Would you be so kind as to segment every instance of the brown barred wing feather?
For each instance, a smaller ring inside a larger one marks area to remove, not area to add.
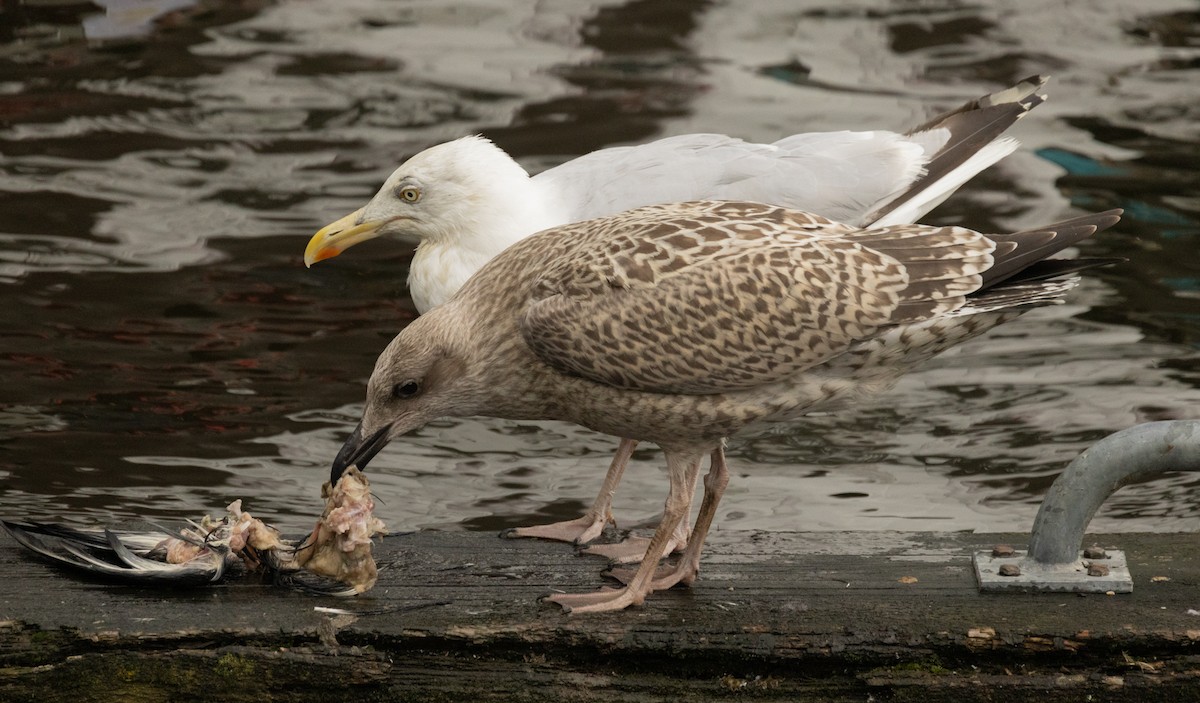
[[[737,391],[775,382],[824,362],[890,326],[956,310],[981,284],[980,273],[990,267],[994,244],[982,235],[957,228],[909,227],[870,232],[830,222],[770,206],[744,203],[680,204],[669,218],[660,211],[643,222],[639,210],[619,225],[626,230],[574,238],[580,244],[546,270],[521,318],[522,337],[537,356],[558,371],[624,389],[697,395]],[[934,258],[929,251],[944,250]]]

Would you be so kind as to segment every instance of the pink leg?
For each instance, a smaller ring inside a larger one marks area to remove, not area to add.
[[[704,480],[705,491],[694,530],[690,536],[687,547],[677,564],[673,567],[663,567],[656,571],[651,586],[652,590],[661,590],[669,588],[679,583],[690,586],[698,575],[701,551],[708,532],[714,519],[717,507],[729,482],[729,473],[722,446],[711,453],[710,470]],[[628,569],[611,570],[608,575],[624,583],[633,578],[634,574]]]
[[[695,527],[686,550],[680,559],[674,572],[651,585],[656,590],[671,587],[678,583],[690,586],[695,580],[699,572],[701,552],[708,532],[715,517],[717,508],[729,481],[729,474],[722,447],[713,452],[710,470],[704,480],[705,491]]]
[[[613,496],[634,449],[638,445],[636,440],[622,439],[599,492],[591,507],[582,517],[572,520],[544,525],[516,528],[504,532],[503,536],[510,538],[539,538],[583,544],[596,539],[609,521],[616,523],[611,514],[611,505]]]
[[[617,563],[638,563],[644,558],[651,542],[650,538],[635,536],[631,536],[618,543],[593,545],[581,550],[581,554],[601,556]],[[668,542],[667,554],[683,550],[688,544],[690,528],[689,514],[685,513]],[[689,498],[694,495],[698,476],[698,472],[693,474],[687,489]]]
[[[635,575],[627,586],[618,589],[604,588],[597,592],[577,594],[556,594],[545,599],[558,604],[570,613],[601,612],[619,610],[632,605],[640,605],[653,589],[652,582],[656,566],[666,553],[668,542],[682,517],[687,513],[690,506],[691,496],[687,488],[692,486],[699,468],[700,455],[690,452],[667,451],[666,456],[670,481],[670,490],[664,509],[663,518]]]

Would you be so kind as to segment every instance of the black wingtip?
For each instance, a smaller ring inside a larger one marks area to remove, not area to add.
[[[961,167],[984,148],[999,139],[1014,124],[1031,110],[1044,102],[1047,96],[1037,93],[1049,78],[1044,76],[1032,76],[1010,87],[972,100],[951,111],[938,115],[906,132],[909,137],[936,129],[949,133],[943,145],[930,155],[925,166],[925,172],[900,193],[862,217],[861,222],[869,224],[879,222],[903,205],[919,198],[945,177]]]
[[[1052,279],[1074,274],[1093,269],[1126,263],[1129,259],[1112,257],[1106,258],[1060,259],[1046,259],[1032,264],[1004,281],[1000,286],[1007,286]]]

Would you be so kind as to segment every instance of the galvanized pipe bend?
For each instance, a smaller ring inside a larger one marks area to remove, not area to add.
[[[1034,520],[1028,554],[1030,560],[1045,565],[1064,565],[1078,561],[1085,530],[1099,507],[1113,492],[1132,482],[1174,471],[1200,471],[1200,419],[1146,423],[1120,431],[1100,440],[1073,460],[1050,488]]]

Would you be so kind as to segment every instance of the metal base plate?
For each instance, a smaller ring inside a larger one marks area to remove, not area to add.
[[[1130,593],[1133,589],[1133,584],[1123,551],[1106,549],[1107,559],[1084,559],[1082,550],[1078,560],[1070,564],[1060,565],[1045,565],[1029,560],[1025,551],[1016,550],[1013,556],[995,557],[991,551],[979,551],[974,554],[973,561],[980,590],[985,592],[1006,591],[1037,592]],[[1089,576],[1088,565],[1093,563],[1108,566],[1108,574],[1101,576]],[[1006,564],[1016,566],[1020,570],[1018,575],[1012,576],[1000,575],[1000,567]]]

